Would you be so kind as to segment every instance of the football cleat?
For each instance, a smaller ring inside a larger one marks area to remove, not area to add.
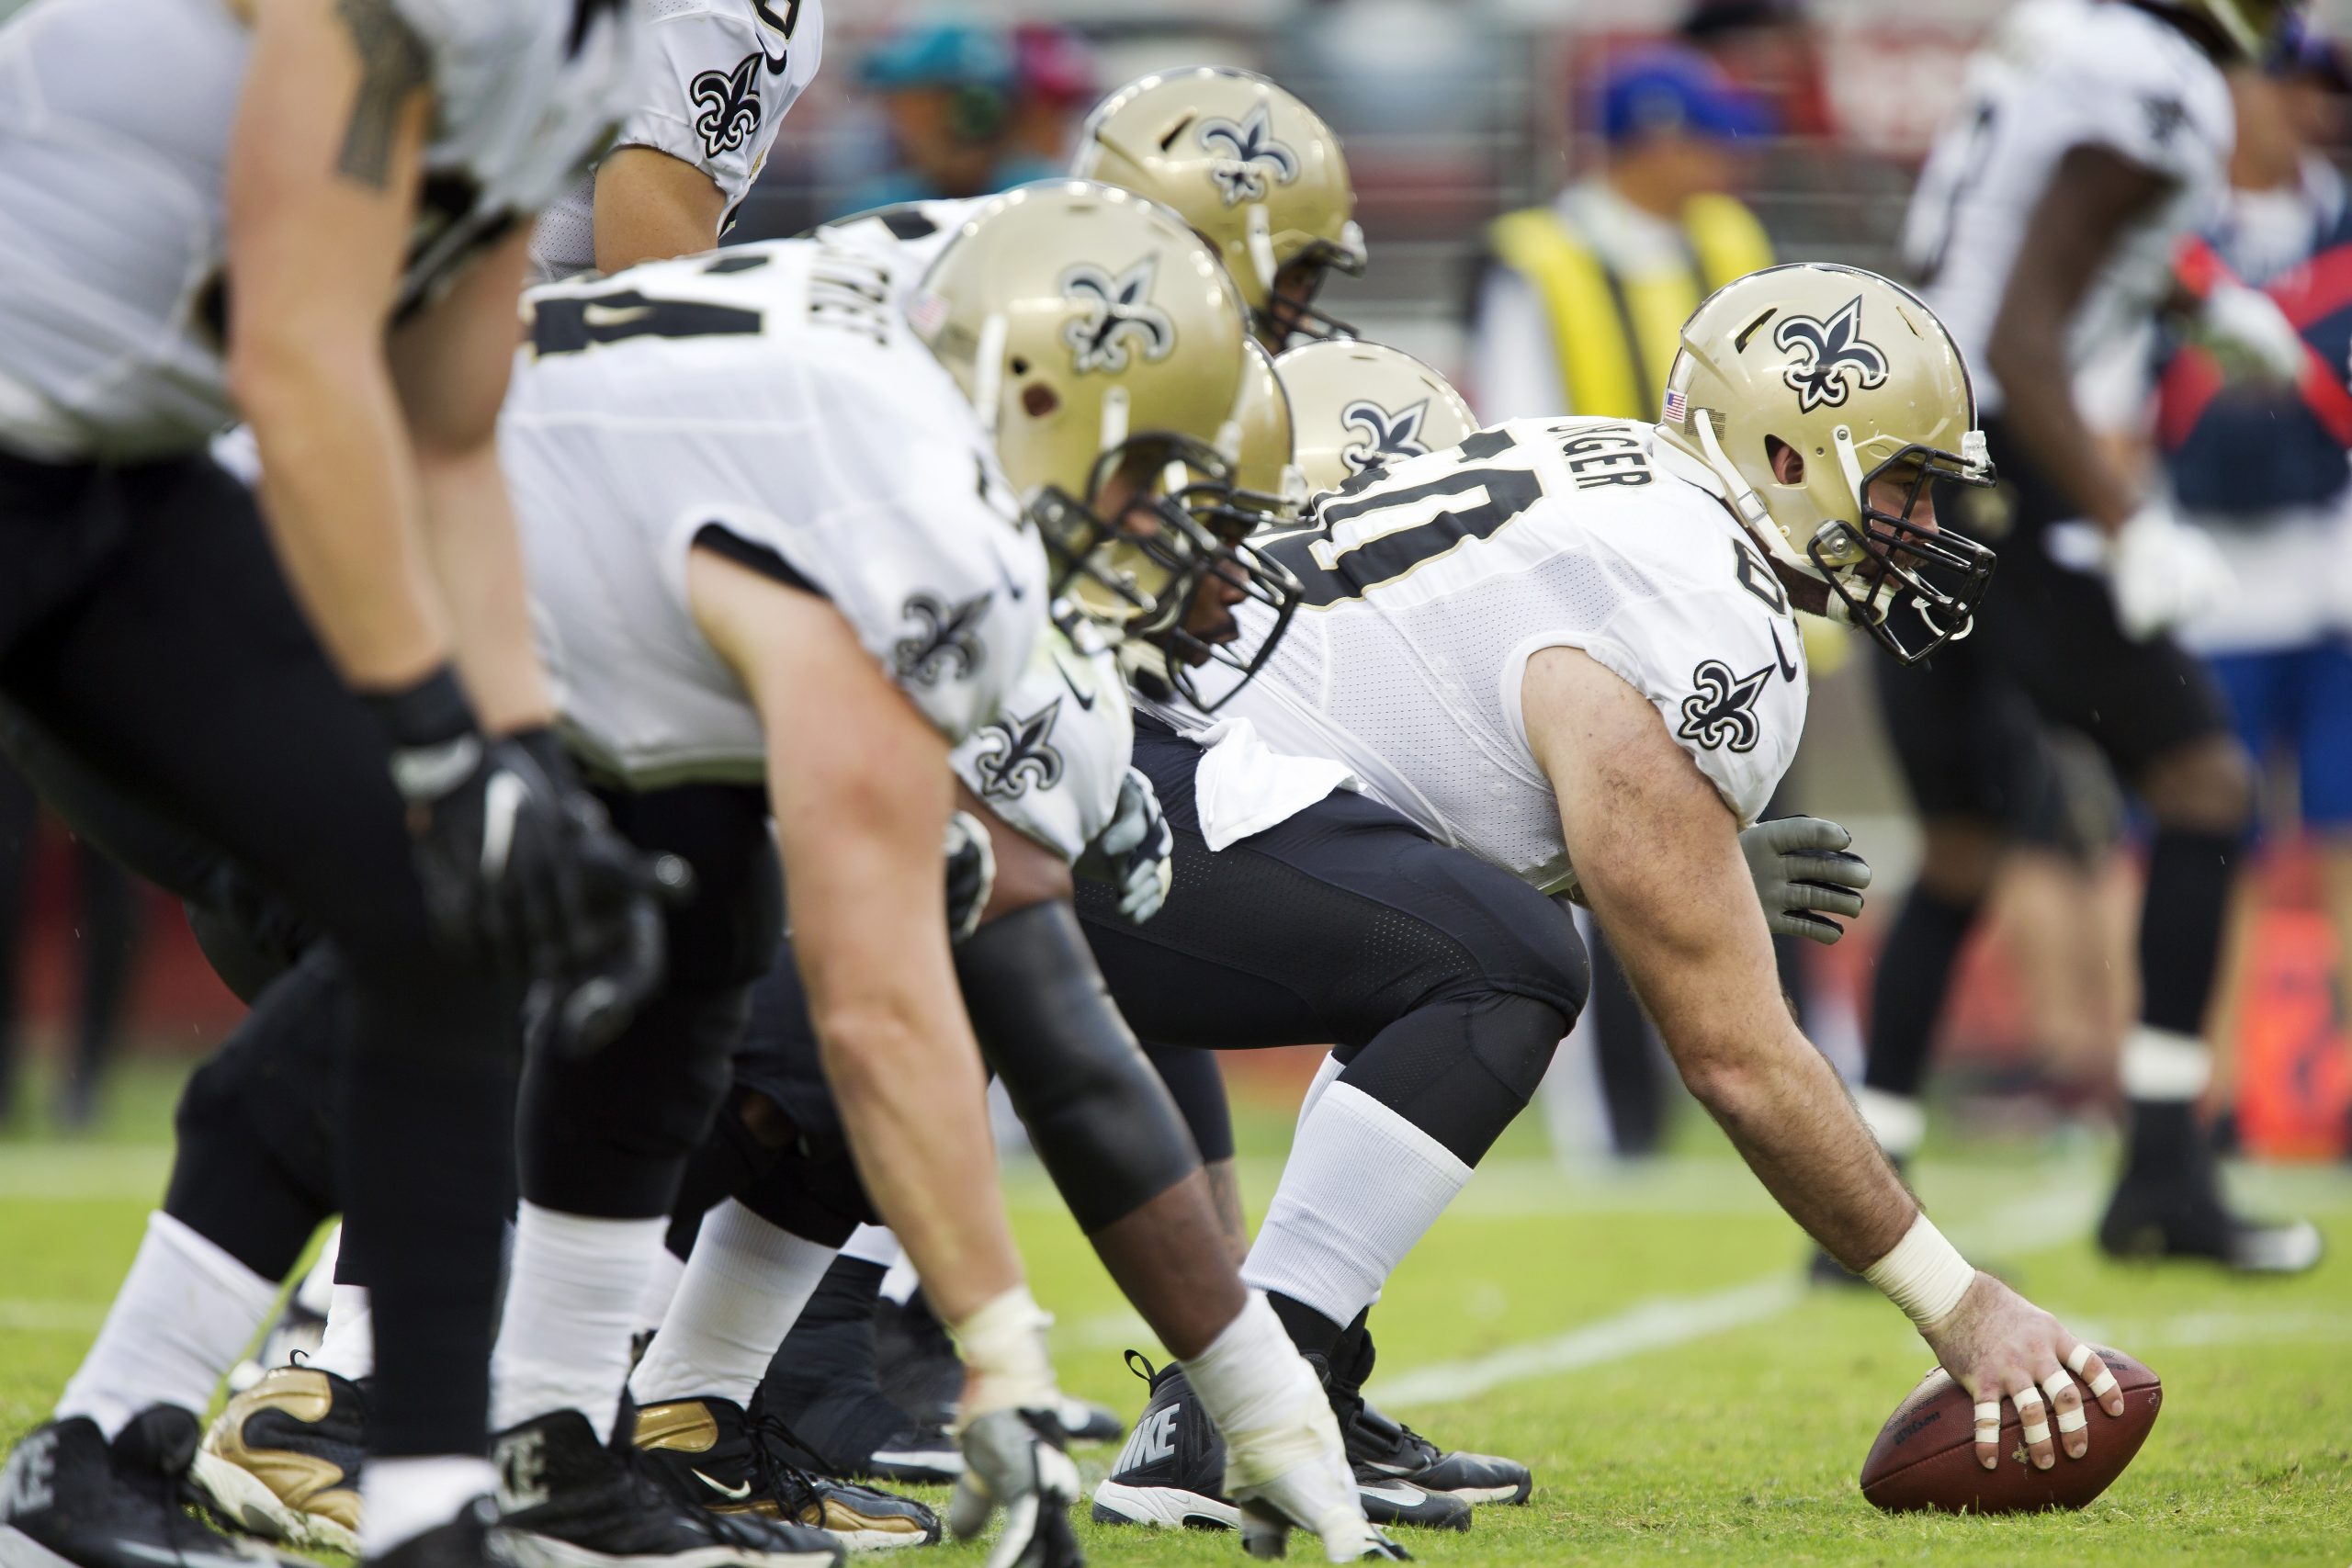
[[[1151,1397],[1108,1475],[1094,1490],[1091,1517],[1099,1524],[1148,1524],[1164,1528],[1237,1529],[1242,1524],[1240,1509],[1223,1492],[1226,1461],[1225,1443],[1176,1363],[1155,1369],[1138,1353],[1128,1352],[1129,1365],[1150,1382]],[[1471,1527],[1471,1505],[1456,1496],[1429,1492],[1414,1483],[1356,1468],[1358,1490],[1366,1518],[1373,1524],[1465,1530]]]
[[[900,1484],[950,1484],[962,1473],[962,1453],[939,1424],[923,1425],[885,1396],[877,1380],[875,1332],[870,1299],[836,1288],[829,1276],[790,1331],[752,1403],[754,1411],[786,1423],[800,1451],[791,1459],[798,1468],[838,1478]]]
[[[851,1551],[935,1544],[941,1537],[940,1522],[932,1509],[920,1502],[864,1486],[813,1475],[791,1461],[801,1446],[774,1418],[752,1417],[732,1401],[711,1397],[647,1404],[637,1411],[634,1441],[651,1472],[675,1498],[724,1513],[751,1513],[825,1530]]]
[[[840,1542],[821,1530],[750,1514],[720,1513],[683,1504],[663,1487],[632,1445],[605,1446],[577,1410],[560,1410],[509,1428],[493,1442],[504,1552],[514,1568],[839,1568],[845,1553]]]
[[[274,1369],[253,1387],[232,1398],[208,1431],[189,1472],[194,1485],[224,1518],[253,1534],[310,1551],[333,1551],[357,1556],[361,1506],[358,1481],[365,1448],[365,1394],[362,1385],[322,1370],[293,1366]]]
[[[1380,1478],[1405,1481],[1433,1494],[1451,1495],[1471,1505],[1490,1503],[1526,1504],[1532,1493],[1532,1473],[1524,1464],[1497,1456],[1447,1450],[1366,1404],[1362,1392],[1376,1359],[1370,1334],[1360,1325],[1341,1339],[1327,1381],[1351,1462],[1361,1483]]]
[[[197,1500],[187,1479],[201,1430],[192,1412],[159,1404],[139,1415],[109,1444],[95,1422],[82,1416],[51,1420],[17,1441],[0,1474],[0,1563],[14,1568],[298,1568],[301,1565],[250,1540],[228,1538],[208,1528],[187,1510]]]
[[[2127,1179],[2116,1190],[2098,1228],[2100,1249],[2118,1258],[2208,1260],[2244,1273],[2295,1274],[2316,1267],[2324,1250],[2321,1235],[2308,1221],[2256,1222],[2230,1213],[2211,1185],[2199,1182],[2164,1183]]]

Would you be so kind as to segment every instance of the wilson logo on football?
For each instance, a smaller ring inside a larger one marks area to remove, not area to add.
[[[1156,259],[1148,255],[1114,278],[1106,269],[1091,264],[1077,264],[1062,273],[1058,286],[1064,296],[1083,307],[1083,312],[1065,324],[1064,338],[1072,351],[1074,369],[1081,374],[1098,371],[1117,375],[1128,367],[1131,345],[1148,361],[1163,360],[1174,348],[1177,334],[1170,315],[1149,301],[1156,271]]]
[[[1429,407],[1427,399],[1395,412],[1367,399],[1347,404],[1340,412],[1343,426],[1360,439],[1341,450],[1341,458],[1351,473],[1359,473],[1394,458],[1426,455],[1430,449],[1418,437]]]
[[[1774,345],[1797,356],[1782,374],[1785,381],[1798,394],[1801,412],[1809,412],[1820,406],[1842,407],[1854,389],[1871,389],[1884,383],[1889,374],[1886,358],[1880,349],[1860,336],[1860,297],[1857,295],[1826,321],[1797,315],[1786,316],[1774,330]]]
[[[1263,200],[1269,192],[1269,175],[1275,183],[1289,184],[1298,176],[1300,164],[1294,151],[1272,137],[1269,112],[1262,104],[1240,122],[1216,117],[1204,118],[1198,125],[1199,142],[1213,152],[1222,152],[1211,164],[1210,174],[1227,207],[1248,200]]]

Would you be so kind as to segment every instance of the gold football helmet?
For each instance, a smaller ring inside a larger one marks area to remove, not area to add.
[[[1179,617],[1217,544],[1172,493],[1230,485],[1230,464],[1214,446],[1233,417],[1242,383],[1245,323],[1233,285],[1214,252],[1171,211],[1128,190],[1077,179],[1020,186],[985,203],[938,256],[906,309],[909,322],[975,405],[1007,475],[1062,568],[1055,589],[1114,628],[1152,633]]]
[[[1366,260],[1363,235],[1353,219],[1355,197],[1339,141],[1322,118],[1288,91],[1252,72],[1204,66],[1148,75],[1121,88],[1099,104],[1086,120],[1071,172],[1137,192],[1170,207],[1216,248],[1238,284],[1259,335],[1277,349],[1294,333],[1317,336],[1350,333],[1345,325],[1315,309],[1312,301],[1330,270],[1360,275]]]
[[[1992,552],[1962,536],[1910,520],[1923,489],[1937,480],[1988,486],[1994,479],[1966,365],[1948,332],[1917,296],[1880,276],[1847,266],[1801,262],[1762,269],[1721,287],[1686,321],[1668,378],[1660,429],[1667,442],[1707,466],[1802,607],[1864,626],[1902,662],[1910,663],[1967,632],[1995,565]],[[1797,483],[1777,478],[1772,451],[1783,444],[1804,459]],[[1905,487],[1899,508],[1873,503],[1872,487],[1888,480]],[[1889,621],[1899,608],[1926,629],[1925,639]]]
[[[1291,400],[1298,465],[1311,491],[1338,489],[1356,475],[1408,457],[1453,447],[1480,426],[1463,397],[1441,376],[1417,357],[1390,346],[1363,341],[1331,341],[1303,345],[1280,355],[1274,366]]]

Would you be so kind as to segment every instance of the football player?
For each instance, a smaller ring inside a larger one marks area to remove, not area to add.
[[[2310,1225],[2247,1223],[2226,1207],[2198,1105],[2211,1070],[2202,1033],[2234,863],[2249,824],[2250,773],[2211,674],[2168,630],[2228,584],[2211,546],[2109,457],[2075,399],[2076,372],[2162,310],[2236,360],[2294,379],[2305,356],[2300,338],[2265,295],[2220,278],[2195,299],[2175,283],[2172,255],[2222,193],[2234,124],[2222,67],[2252,58],[2288,6],[2275,0],[2038,0],[2018,9],[1971,73],[1968,97],[1925,166],[1905,229],[1905,249],[1929,299],[1983,377],[1987,439],[2006,482],[1998,496],[2006,578],[1973,636],[1905,677],[1881,681],[1881,705],[1926,835],[1921,871],[1879,962],[1862,1104],[1883,1145],[1900,1159],[1916,1150],[1923,1126],[1917,1098],[1951,969],[2007,842],[2054,836],[2057,794],[2039,722],[2062,722],[2094,740],[2154,819],[2139,937],[2141,1016],[2120,1057],[2129,1116],[2123,1168],[2098,1235],[2108,1252],[2210,1258],[2239,1270],[2295,1271],[2312,1266],[2320,1246]],[[2094,525],[2086,559],[2054,525],[2072,518]]]
[[[524,605],[518,555],[492,445],[530,215],[562,188],[612,123],[630,65],[634,27],[618,6],[428,5],[62,1],[18,12],[0,30],[0,181],[12,223],[0,265],[0,510],[12,567],[0,625],[0,693],[106,789],[137,796],[214,852],[237,861],[333,937],[351,971],[356,1023],[338,1074],[352,1119],[341,1181],[387,1269],[371,1530],[357,1544],[375,1561],[485,1562],[484,1371],[509,1160],[519,977],[659,967],[628,940],[642,873],[562,761]],[[158,1213],[107,1324],[49,1421],[18,1443],[0,1481],[0,1553],[86,1565],[202,1562],[238,1554],[179,1507],[199,1411],[302,1245],[263,1203],[220,1238]],[[204,452],[211,431],[242,413],[273,468],[266,515]]]
[[[1150,926],[1125,927],[1081,888],[1081,912],[1113,995],[1143,1038],[1215,1047],[1336,1039],[1246,1269],[1303,1346],[1345,1376],[1351,1327],[1532,1091],[1584,994],[1574,928],[1543,889],[1580,897],[1610,931],[1686,1078],[1784,1208],[1900,1304],[1977,1404],[1979,1461],[1996,1464],[2001,1400],[2018,1405],[2035,1464],[2054,1464],[2050,1408],[2071,1456],[2090,1438],[2068,1366],[2121,1408],[2088,1349],[1946,1243],[1873,1148],[1836,1077],[1779,1005],[1767,919],[1789,887],[1743,863],[1742,835],[1795,750],[1808,689],[1792,606],[1842,615],[1911,659],[1965,625],[1990,576],[1990,553],[1935,526],[1929,484],[1988,479],[1966,370],[1949,336],[1918,300],[1878,276],[1845,268],[1798,265],[1753,274],[1716,293],[1685,326],[1661,423],[1521,421],[1476,433],[1452,449],[1367,470],[1314,504],[1311,529],[1268,547],[1306,584],[1306,607],[1264,669],[1211,723],[1179,714],[1191,736],[1139,717],[1136,761],[1153,778],[1176,840],[1177,892]],[[1193,1400],[1164,1374],[1140,1435],[1096,1495],[1097,1517],[1176,1522],[1208,1514],[1215,1486]],[[1905,605],[1942,630],[1903,642],[1886,621]],[[1245,607],[1243,649],[1262,617]]]

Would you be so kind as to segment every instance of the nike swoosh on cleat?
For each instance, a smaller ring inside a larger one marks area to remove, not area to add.
[[[752,1489],[751,1483],[747,1482],[734,1486],[725,1484],[697,1469],[693,1469],[692,1472],[715,1492],[731,1501],[741,1502],[749,1498]]]
[[[1404,1485],[1391,1487],[1369,1485],[1359,1483],[1358,1491],[1364,1495],[1402,1506],[1410,1506],[1423,1500],[1426,1495],[1419,1487]]]

